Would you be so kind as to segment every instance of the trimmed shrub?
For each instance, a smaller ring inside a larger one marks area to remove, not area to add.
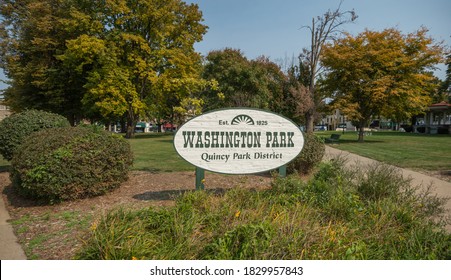
[[[287,173],[295,173],[308,174],[321,162],[323,157],[325,153],[325,148],[324,141],[319,137],[313,134],[304,134],[304,146],[299,156],[298,156],[291,162],[287,166]]]
[[[15,152],[27,136],[36,131],[48,128],[57,127],[68,127],[70,125],[66,118],[60,115],[37,110],[30,110],[15,114],[14,114],[0,122],[0,153],[5,159],[10,160],[12,159]]]
[[[25,140],[21,147],[12,160],[11,175],[13,186],[22,195],[33,198],[42,199],[52,203],[64,200],[70,200],[93,196],[100,195],[119,186],[121,182],[126,181],[129,168],[132,163],[132,154],[129,143],[121,138],[104,131],[95,131],[89,128],[73,127],[66,128],[53,128],[37,132]]]

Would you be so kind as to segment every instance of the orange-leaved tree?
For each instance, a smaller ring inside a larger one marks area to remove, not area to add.
[[[367,30],[354,37],[349,34],[343,38],[325,46],[323,50],[322,63],[327,69],[327,73],[321,83],[323,88],[331,93],[335,107],[339,109],[351,119],[357,122],[360,129],[359,134],[359,141],[363,143],[364,128],[369,122],[372,116],[380,115],[406,119],[415,114],[422,112],[430,101],[430,93],[436,85],[432,71],[435,65],[443,59],[443,47],[427,35],[427,29],[422,28],[415,32],[404,35],[396,28],[389,28],[380,32]]]

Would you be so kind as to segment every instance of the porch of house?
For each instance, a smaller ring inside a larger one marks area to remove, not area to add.
[[[451,104],[444,101],[440,103],[433,104],[429,106],[424,118],[423,122],[420,122],[414,125],[414,132],[420,133],[433,134],[451,134]]]

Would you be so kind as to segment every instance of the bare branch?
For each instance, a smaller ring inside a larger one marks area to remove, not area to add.
[[[305,28],[309,30],[311,37],[310,49],[303,49],[302,53],[299,56],[300,62],[308,65],[310,74],[309,77],[310,80],[308,88],[309,94],[314,100],[320,100],[320,98],[315,98],[316,95],[315,90],[315,84],[317,79],[324,71],[324,70],[320,63],[320,59],[322,51],[322,47],[330,40],[336,40],[341,35],[345,33],[345,31],[341,29],[344,24],[353,22],[358,18],[354,10],[344,12],[340,11],[343,0],[339,4],[337,8],[333,11],[329,10],[321,16],[313,17],[312,22],[310,26],[303,26],[300,28]],[[316,108],[320,106],[320,104],[315,104],[307,113],[306,111],[307,125],[307,131],[313,130],[312,126],[313,124],[313,120],[308,118],[313,118],[316,113]]]

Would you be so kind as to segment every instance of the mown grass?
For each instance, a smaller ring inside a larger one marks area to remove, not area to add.
[[[347,132],[343,135],[341,132],[329,131],[327,132],[318,132],[317,135],[327,138],[333,133],[341,134],[339,144],[331,145],[335,148],[343,150],[380,161],[389,164],[405,168],[429,170],[434,171],[451,170],[451,135],[430,135],[409,133],[393,132],[374,132],[364,137],[364,144],[357,141],[358,136],[356,132]]]
[[[174,135],[171,133],[152,133],[148,134],[138,134],[135,139],[129,140],[134,154],[134,159],[133,170],[142,170],[156,172],[166,172],[189,171],[195,170],[193,166],[184,160],[177,154],[173,145],[173,139]]]
[[[396,166],[405,168],[429,170],[434,171],[451,170],[451,153],[448,152],[451,148],[451,135],[430,135],[394,132],[372,132],[370,136],[365,136],[365,142],[360,144],[357,140],[357,136],[356,132],[347,132],[344,134],[334,131],[328,131],[324,132],[317,132],[316,134],[327,139],[333,133],[341,134],[339,144],[332,145],[333,147]],[[134,161],[133,170],[140,170],[156,172],[165,172],[192,171],[194,167],[181,158],[175,151],[173,144],[173,134],[169,133],[150,133],[148,134],[137,134],[136,138],[129,140],[134,154]],[[7,171],[10,164],[9,162],[0,157],[0,172]]]
[[[443,201],[433,196],[427,191],[420,192],[391,167],[384,165],[372,166],[369,171],[355,169],[346,169],[340,159],[321,164],[320,169],[309,182],[304,182],[295,176],[275,180],[270,190],[258,191],[237,188],[221,194],[198,191],[186,193],[178,198],[174,207],[166,208],[149,208],[138,210],[119,209],[107,214],[91,228],[91,236],[76,257],[82,259],[451,259],[451,235],[444,231]]]

